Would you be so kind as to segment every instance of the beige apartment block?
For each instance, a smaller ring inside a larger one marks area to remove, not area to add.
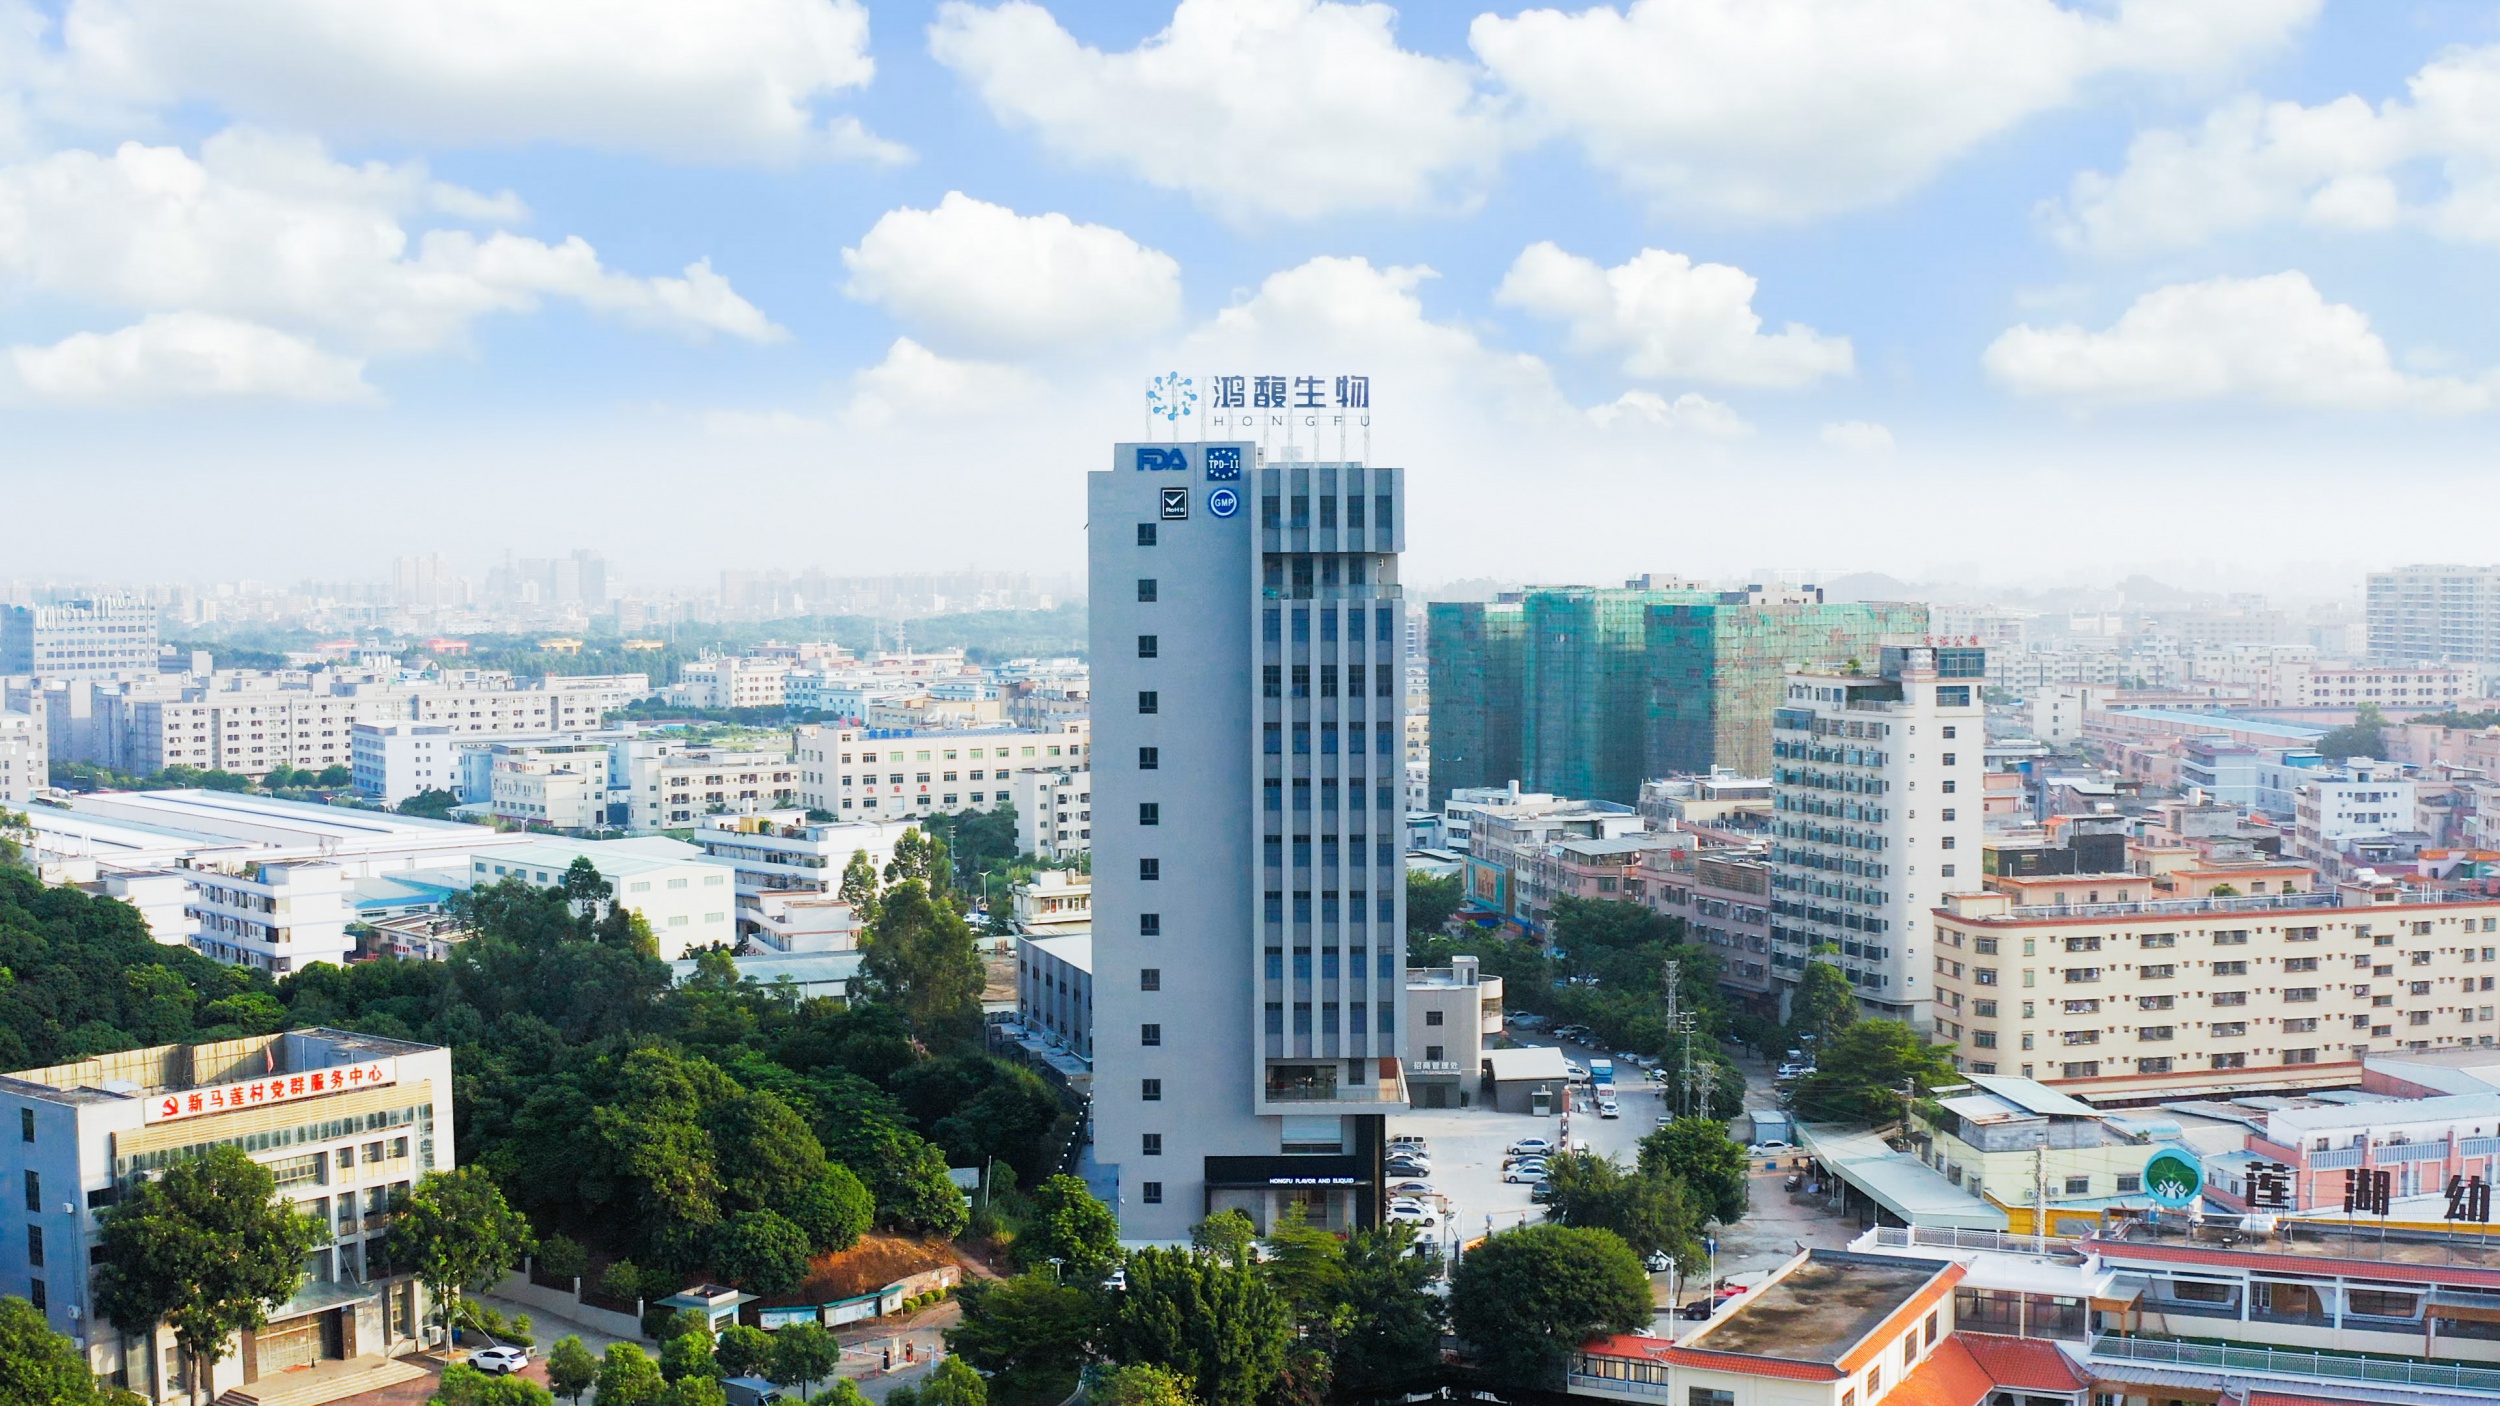
[[[1969,1072],[2061,1080],[2276,1067],[2357,1060],[2369,1054],[2494,1044],[2500,949],[2500,896],[2469,887],[2353,882],[2320,892],[2041,905],[1998,891],[1952,895],[1936,914],[1937,1034],[1957,1044],[1956,1063]]]

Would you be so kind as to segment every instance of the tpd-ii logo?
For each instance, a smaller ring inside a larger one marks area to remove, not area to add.
[[[1241,450],[1239,446],[1210,446],[1204,450],[1206,480],[1210,482],[1223,482],[1238,481],[1241,477]]]
[[[1189,466],[1186,449],[1176,446],[1137,446],[1136,451],[1136,467],[1138,471],[1149,472],[1167,471],[1186,472]]]

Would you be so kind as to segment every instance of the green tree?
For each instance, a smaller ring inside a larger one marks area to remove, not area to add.
[[[599,1364],[578,1336],[568,1335],[554,1343],[546,1360],[549,1384],[553,1391],[577,1403],[597,1379]]]
[[[575,905],[576,911],[585,914],[596,914],[598,902],[612,897],[614,887],[600,872],[593,860],[585,854],[575,857],[562,876],[559,888],[569,902]]]
[[[726,1394],[718,1380],[708,1376],[686,1376],[670,1384],[664,1398],[665,1406],[727,1406]]]
[[[2328,731],[2313,744],[2321,755],[2336,761],[2343,761],[2356,756],[2383,760],[2386,755],[2384,732],[2386,720],[2378,704],[2364,702],[2357,708],[2354,722]]]
[[[665,1380],[675,1383],[691,1376],[711,1377],[718,1374],[718,1366],[714,1354],[712,1337],[708,1331],[696,1330],[677,1334],[664,1343],[659,1361],[660,1370]]]
[[[1028,1195],[1032,1210],[1016,1243],[1019,1260],[1028,1268],[1040,1268],[1054,1258],[1064,1262],[1064,1279],[1083,1286],[1103,1279],[1119,1257],[1117,1215],[1091,1193],[1081,1178],[1063,1174],[1046,1179]]]
[[[646,1298],[647,1280],[645,1272],[630,1258],[622,1258],[612,1262],[604,1272],[599,1283],[599,1292],[610,1300],[632,1302]]]
[[[1463,904],[1464,892],[1461,880],[1456,876],[1439,877],[1411,871],[1406,875],[1407,927],[1409,934],[1423,936],[1439,934]]]
[[[534,1255],[534,1267],[558,1279],[578,1279],[587,1272],[589,1254],[580,1243],[564,1235],[556,1235],[540,1243]]]
[[[1223,1262],[1237,1266],[1247,1262],[1251,1247],[1257,1237],[1256,1226],[1246,1214],[1238,1209],[1228,1209],[1206,1218],[1191,1230],[1193,1248],[1212,1253]]]
[[[1567,1226],[1608,1230],[1641,1255],[1663,1252],[1691,1264],[1699,1248],[1700,1231],[1708,1213],[1700,1201],[1673,1175],[1636,1168],[1628,1170],[1615,1160],[1590,1154],[1564,1154],[1553,1159],[1549,1176],[1548,1219]]]
[[[1609,1231],[1548,1224],[1526,1227],[1490,1237],[1461,1260],[1450,1290],[1450,1313],[1455,1330],[1495,1379],[1524,1387],[1557,1387],[1570,1353],[1591,1336],[1629,1331],[1652,1321],[1651,1287],[1639,1260],[1621,1238]]]
[[[790,1220],[771,1210],[739,1212],[727,1219],[715,1244],[714,1263],[732,1282],[749,1291],[768,1297],[783,1295],[799,1287],[809,1272],[809,1236]]]
[[[620,1342],[612,1344],[606,1349],[595,1383],[595,1399],[599,1406],[665,1406],[666,1381],[660,1369],[638,1344]]]
[[[1639,1146],[1639,1168],[1646,1175],[1672,1175],[1697,1197],[1710,1216],[1724,1224],[1733,1224],[1743,1216],[1748,1206],[1748,1162],[1744,1149],[1729,1136],[1725,1125],[1716,1119],[1697,1115],[1671,1120],[1643,1138]]]
[[[942,897],[950,892],[952,878],[948,844],[944,839],[915,825],[898,837],[892,856],[882,872],[888,889],[916,879],[934,894]]]
[[[1198,1406],[1187,1379],[1156,1365],[1140,1363],[1113,1368],[1097,1376],[1086,1394],[1089,1406]]]
[[[1799,1081],[1793,1103],[1801,1120],[1863,1126],[1878,1125],[1904,1117],[1904,1088],[1930,1089],[1957,1079],[1947,1047],[1930,1044],[1909,1024],[1891,1020],[1864,1020],[1849,1027],[1821,1051],[1817,1072]]]
[[[1265,1256],[1260,1271],[1285,1299],[1304,1332],[1333,1333],[1334,1320],[1344,1297],[1345,1245],[1334,1233],[1309,1225],[1298,1206],[1280,1218],[1265,1238]]]
[[[1126,1291],[1115,1295],[1101,1344],[1107,1357],[1121,1363],[1155,1363],[1189,1377],[1208,1406],[1251,1406],[1267,1397],[1281,1379],[1295,1334],[1291,1311],[1282,1297],[1253,1269],[1226,1265],[1193,1251],[1147,1249],[1129,1256]]]
[[[812,1397],[812,1406],[870,1406],[868,1399],[849,1378],[837,1378],[824,1392]]]
[[[796,1385],[812,1396],[814,1383],[836,1374],[840,1360],[840,1345],[831,1333],[819,1324],[803,1323],[781,1329],[775,1334],[773,1361],[768,1375],[770,1380],[783,1385]]]
[[[473,1166],[426,1174],[411,1191],[393,1197],[389,1242],[391,1261],[412,1271],[426,1284],[446,1328],[456,1319],[461,1294],[489,1289],[535,1247],[526,1219],[509,1206],[490,1175],[482,1168]]]
[[[740,1324],[723,1330],[714,1346],[714,1358],[722,1377],[756,1376],[769,1369],[773,1352],[771,1336],[758,1328]]]
[[[21,1297],[0,1297],[0,1406],[103,1406],[112,1398],[94,1379],[82,1354],[73,1340],[51,1331],[46,1316]]]
[[[104,1217],[96,1298],[98,1312],[133,1337],[162,1322],[171,1328],[187,1361],[194,1400],[211,1366],[234,1335],[265,1326],[267,1309],[289,1298],[302,1281],[302,1264],[326,1235],[326,1226],[276,1200],[274,1175],[233,1146],[216,1146],[200,1157],[175,1162],[158,1181],[140,1183]]]
[[[1833,962],[1818,960],[1808,960],[1790,1005],[1790,1037],[1806,1044],[1809,1038],[1818,1050],[1824,1049],[1858,1018],[1858,1003],[1843,971]]]
[[[872,927],[878,915],[881,889],[877,868],[864,850],[855,850],[842,872],[837,892],[839,901],[851,907],[862,931]]]
[[[527,1378],[509,1375],[491,1376],[463,1363],[454,1363],[447,1366],[431,1399],[432,1406],[552,1406],[553,1396],[547,1387]]]
[[[980,1025],[980,996],[986,979],[971,928],[951,906],[935,898],[921,879],[905,879],[881,899],[877,920],[870,931],[862,967],[863,985],[872,996],[898,1005],[924,1043],[952,1046],[968,1044]]]
[[[788,1194],[782,1211],[804,1231],[810,1244],[818,1251],[839,1252],[852,1248],[874,1221],[875,1200],[858,1176],[846,1167],[834,1163],[821,1176]]]
[[[1444,1300],[1429,1289],[1439,1270],[1438,1256],[1415,1253],[1415,1232],[1412,1226],[1396,1223],[1354,1234],[1345,1244],[1343,1285],[1346,1319],[1332,1348],[1337,1383],[1355,1390],[1413,1381],[1437,1366],[1445,1316]]]
[[[918,1397],[923,1406],[987,1406],[988,1395],[987,1387],[980,1375],[959,1357],[949,1356],[939,1363],[918,1387]]]
[[[726,1394],[718,1380],[708,1376],[687,1376],[670,1384],[664,1398],[665,1406],[727,1406]]]
[[[1036,1269],[1007,1280],[967,1279],[955,1295],[963,1317],[947,1334],[948,1346],[973,1366],[996,1374],[1015,1396],[1022,1398],[1073,1378],[1099,1331],[1101,1312],[1096,1296],[1084,1289],[1057,1283],[1046,1269]]]

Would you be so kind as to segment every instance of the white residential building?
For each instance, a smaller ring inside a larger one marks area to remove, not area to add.
[[[2108,685],[2058,683],[2040,686],[2030,697],[2032,735],[2038,741],[2054,746],[2071,745],[2082,741],[2084,714],[2104,706],[2118,690]]]
[[[1092,776],[1091,769],[1018,771],[1011,782],[1019,852],[1054,861],[1090,851],[1092,832]]]
[[[350,726],[350,768],[358,794],[394,807],[426,790],[459,791],[458,747],[465,734],[455,733],[448,723],[424,724],[403,722],[355,723]]]
[[[346,930],[354,916],[351,877],[337,865],[310,860],[254,861],[201,870],[194,879],[187,912],[193,923],[192,946],[213,959],[282,976],[320,962],[343,965],[354,945]]]
[[[0,712],[0,806],[22,808],[30,803],[36,791],[49,786],[47,722],[43,717],[20,712]]]
[[[0,675],[29,675],[49,679],[115,681],[147,679],[157,672],[158,646],[155,609],[136,597],[107,596],[52,605],[28,606],[0,605]]]
[[[514,687],[506,674],[444,684],[350,684],[330,693],[250,676],[220,675],[212,687],[185,687],[175,696],[134,697],[118,704],[126,716],[110,765],[144,776],[176,764],[258,777],[281,765],[318,771],[334,766],[355,767],[354,728],[407,722],[447,728],[443,736],[543,736],[596,729],[605,713],[649,692],[644,675],[550,676],[529,687]]]
[[[2352,757],[2342,768],[2299,783],[2294,808],[2294,845],[2296,855],[2335,872],[2339,856],[2354,843],[2381,839],[2413,828],[2415,817],[2415,785],[2403,765]]]
[[[1047,731],[1019,728],[901,730],[807,724],[794,729],[798,804],[855,819],[894,819],[942,811],[989,810],[1011,802],[1012,778],[1017,771],[1085,766],[1090,756],[1091,725],[1088,720],[1072,720]]]
[[[1092,880],[1089,874],[1073,869],[1042,869],[1011,889],[1012,917],[1018,932],[1034,936],[1056,936],[1092,933]]]
[[[612,899],[645,919],[655,937],[662,960],[677,960],[696,948],[736,944],[734,868],[691,845],[657,836],[595,842],[543,835],[520,843],[483,848],[470,859],[470,886],[493,884],[508,877],[541,886],[559,886],[575,858],[587,858],[612,887]]]
[[[628,827],[638,832],[690,828],[706,815],[753,814],[801,805],[798,770],[787,752],[684,746],[673,742],[628,743],[622,765],[611,764],[627,793]]]
[[[689,707],[784,707],[791,660],[767,657],[713,656],[681,664],[677,683],[669,692],[672,702]]]
[[[881,876],[902,836],[915,828],[911,821],[818,823],[809,821],[802,810],[786,810],[760,814],[706,816],[694,833],[693,841],[704,853],[736,867],[736,887],[742,899],[759,894],[837,892],[844,870],[854,855],[864,853]]]
[[[1946,894],[1971,885],[1980,877],[1984,803],[1984,650],[1964,647],[1884,646],[1878,672],[1862,674],[1820,669],[1791,674],[1773,721],[1773,811],[1770,831],[1772,968],[1776,982],[1793,987],[1810,961],[1829,961],[1845,972],[1867,1013],[1928,1027],[1932,1020],[1933,939],[1928,914]]]
[[[608,811],[607,749],[593,746],[572,754],[541,752],[497,759],[490,774],[488,803],[494,817],[570,831],[605,826]]]

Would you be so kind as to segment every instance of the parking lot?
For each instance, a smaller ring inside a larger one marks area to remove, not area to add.
[[[1503,1154],[1518,1139],[1537,1137],[1560,1145],[1566,1117],[1508,1114],[1485,1108],[1413,1111],[1390,1119],[1389,1134],[1425,1137],[1434,1167],[1427,1179],[1444,1200],[1447,1218],[1435,1229],[1447,1254],[1451,1238],[1461,1241],[1543,1218],[1543,1208],[1530,1201],[1531,1186],[1503,1181]],[[1599,1119],[1584,1086],[1578,1099],[1582,1110],[1568,1114],[1569,1137],[1596,1153],[1633,1160],[1640,1138],[1657,1126],[1661,1096],[1640,1070],[1618,1067],[1619,1119]],[[1565,1043],[1566,1055],[1582,1065],[1601,1052]],[[1522,1042],[1557,1043],[1548,1036],[1528,1034]]]

